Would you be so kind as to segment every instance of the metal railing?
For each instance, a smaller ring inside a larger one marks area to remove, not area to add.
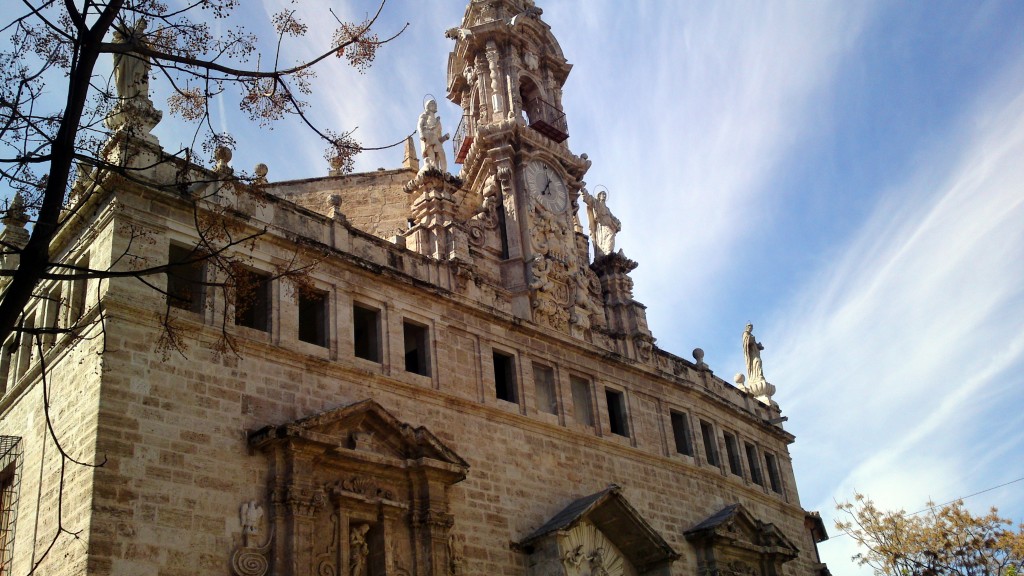
[[[525,111],[529,121],[529,127],[539,132],[549,138],[560,143],[568,138],[566,115],[552,104],[540,98],[534,98],[525,104]]]
[[[455,163],[462,164],[467,156],[473,140],[474,129],[472,116],[464,115],[457,128],[454,135],[453,140],[454,155]]]

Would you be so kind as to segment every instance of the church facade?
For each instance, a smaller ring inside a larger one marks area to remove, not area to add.
[[[399,169],[270,183],[260,167],[253,182],[238,181],[225,148],[209,170],[166,157],[148,130],[161,118],[144,95],[116,121],[106,153],[133,176],[80,171],[74,213],[53,248],[66,265],[114,271],[160,270],[144,282],[130,275],[43,285],[41,298],[25,314],[31,326],[83,326],[78,332],[5,343],[0,369],[0,487],[3,496],[0,574],[45,574],[298,576],[461,575],[824,575],[815,544],[827,537],[819,517],[801,507],[782,415],[760,370],[759,345],[747,328],[748,382],[729,383],[712,373],[697,349],[691,361],[659,349],[646,323],[647,307],[633,299],[630,272],[639,265],[614,245],[622,223],[583,183],[591,160],[572,151],[560,91],[571,69],[539,8],[528,0],[473,0],[451,38],[446,94],[464,113],[450,143],[440,129],[435,103],[428,102],[419,123],[421,160],[410,142]],[[24,241],[24,221],[8,216],[3,241]],[[220,267],[210,243],[242,258]]]

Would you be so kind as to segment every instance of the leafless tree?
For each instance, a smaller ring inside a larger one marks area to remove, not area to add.
[[[253,122],[266,124],[293,117],[324,139],[334,166],[351,171],[352,156],[361,149],[350,133],[320,128],[306,114],[311,79],[318,64],[336,56],[363,72],[372,62],[377,49],[394,37],[380,39],[372,29],[385,4],[382,0],[364,22],[345,22],[330,13],[338,23],[330,46],[309,61],[285,62],[284,45],[304,37],[308,30],[293,10],[273,15],[274,49],[261,54],[262,40],[239,25],[215,36],[211,22],[235,23],[240,0],[13,0],[6,5],[0,26],[0,129],[0,192],[9,199],[2,210],[6,231],[0,244],[0,343],[10,346],[29,338],[39,360],[56,336],[85,334],[83,322],[103,324],[103,314],[81,315],[82,303],[42,292],[43,282],[103,281],[128,275],[166,293],[170,284],[155,280],[162,275],[184,275],[199,262],[213,264],[218,287],[241,308],[252,280],[245,272],[243,251],[260,235],[208,197],[227,186],[235,193],[260,195],[264,174],[234,173],[227,165],[233,140],[213,128],[212,112],[218,99],[232,99]],[[129,245],[112,266],[100,269],[84,263],[59,261],[53,243],[100,191],[140,182],[156,164],[178,167],[172,182],[162,184],[194,207],[197,246],[173,262],[155,264],[145,258],[145,231],[128,231]],[[165,83],[171,93],[165,109],[193,128],[191,144],[178,152],[161,151],[157,156],[132,155],[130,143],[144,142],[161,115],[150,99],[149,81]],[[26,321],[25,311],[34,301],[50,299],[66,310],[60,322]],[[299,246],[293,262],[277,271],[303,285],[303,271],[316,260],[315,250]],[[171,316],[165,310],[163,346],[172,351],[184,348]],[[65,453],[51,423],[50,436],[63,456],[62,470],[67,463],[86,464]],[[217,166],[199,168],[203,156],[213,155]],[[113,74],[101,63],[106,56],[113,60]],[[54,539],[70,531],[60,526]],[[167,293],[168,310],[176,295]],[[225,347],[232,346],[225,332]]]

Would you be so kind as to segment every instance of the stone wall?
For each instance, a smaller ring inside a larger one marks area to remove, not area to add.
[[[174,311],[188,335],[187,355],[166,358],[154,350],[159,329],[146,312],[162,305],[161,295],[132,280],[112,281],[107,304],[115,321],[109,322],[110,350],[105,356],[98,448],[111,462],[96,472],[96,485],[120,487],[96,492],[92,562],[109,574],[224,574],[231,554],[241,541],[240,504],[254,499],[268,509],[268,461],[246,445],[247,433],[269,425],[280,425],[370,397],[404,422],[429,429],[470,464],[469,476],[450,491],[456,533],[465,538],[464,574],[524,574],[526,557],[512,546],[575,499],[616,483],[639,512],[682,556],[672,573],[693,574],[697,561],[682,532],[730,503],[741,502],[758,518],[775,523],[804,553],[786,566],[788,574],[810,574],[811,557],[787,452],[788,435],[766,425],[734,398],[735,390],[703,372],[686,369],[681,376],[669,376],[649,366],[615,359],[595,346],[539,330],[391,268],[384,257],[372,267],[350,258],[331,258],[312,273],[316,285],[329,291],[330,345],[323,347],[298,341],[296,293],[283,280],[275,283],[273,327],[269,333],[228,326],[241,355],[223,354],[213,349],[221,327],[215,320],[225,304],[216,300],[205,314]],[[782,496],[726,471],[723,427],[777,456],[785,483]],[[352,303],[381,307],[383,361],[378,363],[353,357]],[[430,376],[404,372],[403,321],[408,319],[430,329]],[[531,362],[556,368],[559,414],[554,416],[536,410]],[[492,350],[514,356],[518,403],[495,398]],[[589,380],[598,424],[592,428],[575,423],[569,375],[581,376]],[[670,407],[690,414],[695,457],[675,455],[669,413]],[[604,386],[626,393],[629,438],[610,433]],[[715,424],[723,468],[707,465],[699,435],[699,418]],[[272,237],[260,243],[253,265],[268,267],[285,247]],[[155,238],[154,253],[166,252],[167,235]],[[396,250],[385,244],[366,244],[368,251]]]
[[[408,169],[397,169],[334,177],[277,183],[268,186],[268,191],[303,207],[324,215],[332,215],[331,195],[341,196],[340,211],[355,228],[381,238],[389,238],[408,228],[410,198],[403,188],[407,182],[415,176],[415,171]]]

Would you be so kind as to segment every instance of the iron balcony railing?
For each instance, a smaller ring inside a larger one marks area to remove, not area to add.
[[[550,103],[539,98],[535,98],[526,103],[525,111],[530,123],[529,127],[539,132],[549,138],[560,143],[566,140],[568,136],[566,117],[564,113]]]
[[[456,163],[461,164],[464,162],[473,141],[474,130],[472,117],[468,115],[464,115],[458,127],[455,132],[453,140],[454,156]]]

